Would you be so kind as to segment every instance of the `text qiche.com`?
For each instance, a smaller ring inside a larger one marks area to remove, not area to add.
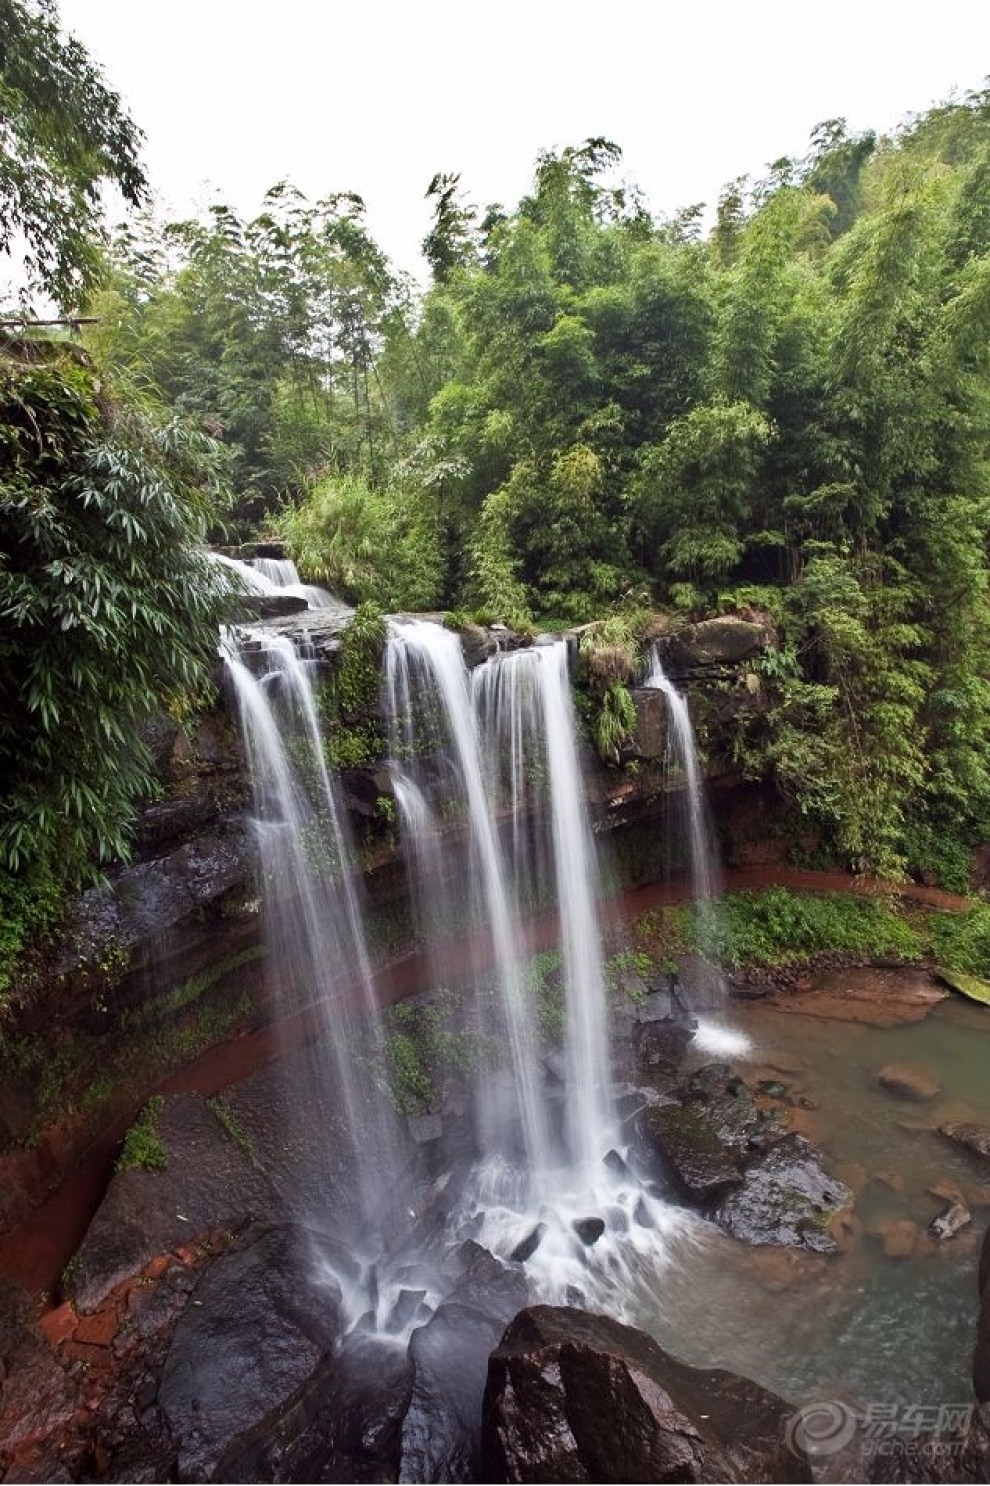
[[[867,1403],[854,1407],[836,1400],[805,1404],[790,1417],[786,1429],[787,1447],[797,1455],[822,1456],[838,1453],[856,1440],[858,1449],[866,1454],[891,1455],[902,1452],[909,1442],[923,1437],[929,1441],[937,1441],[942,1449],[960,1449],[964,1445],[975,1405],[952,1403],[936,1405]]]

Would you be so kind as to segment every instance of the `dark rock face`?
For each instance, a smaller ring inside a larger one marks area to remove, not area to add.
[[[720,1141],[715,1127],[699,1108],[677,1104],[648,1107],[638,1112],[633,1122],[638,1154],[644,1162],[649,1163],[651,1155],[658,1159],[659,1173],[669,1175],[682,1196],[699,1203],[706,1203],[717,1198],[742,1179],[737,1165]]]
[[[672,666],[684,669],[717,665],[731,665],[758,655],[775,640],[774,630],[769,621],[755,622],[732,616],[722,616],[701,621],[659,641],[658,646]]]
[[[310,606],[305,598],[299,595],[281,594],[242,594],[238,599],[239,617],[246,621],[281,618],[307,612]]]
[[[250,1234],[243,1247],[220,1257],[205,1273],[179,1320],[165,1363],[157,1402],[177,1443],[180,1480],[263,1479],[264,1462],[279,1453],[282,1431],[293,1437],[308,1403],[314,1411],[330,1377],[333,1350],[339,1335],[340,1290],[329,1278],[315,1279],[312,1243],[296,1228],[274,1228]]]
[[[76,1255],[70,1282],[70,1296],[80,1310],[92,1310],[119,1284],[155,1257],[218,1226],[234,1226],[271,1209],[273,1196],[269,1183],[245,1152],[228,1136],[202,1099],[181,1094],[167,1098],[157,1127],[168,1156],[165,1171],[138,1169],[116,1173]]]
[[[668,729],[668,709],[666,697],[655,688],[636,688],[631,693],[636,713],[636,722],[629,750],[635,758],[653,761],[663,759],[666,752]]]
[[[977,1336],[973,1366],[973,1382],[976,1396],[982,1403],[990,1403],[990,1229],[988,1229],[982,1248],[978,1274],[979,1308],[977,1327]]]
[[[504,1331],[504,1321],[470,1306],[453,1301],[442,1304],[428,1323],[413,1333],[409,1351],[416,1374],[410,1403],[402,1428],[402,1482],[479,1480],[479,1423],[490,1354]]]
[[[753,1383],[722,1371],[699,1371],[677,1361],[643,1334],[604,1317],[572,1309],[540,1306],[522,1311],[512,1322],[490,1361],[484,1400],[482,1443],[483,1479],[502,1482],[807,1481],[810,1477],[805,1459],[787,1448],[785,1430],[793,1409],[782,1400]]]
[[[840,1248],[837,1233],[853,1197],[848,1187],[825,1171],[821,1152],[802,1136],[787,1133],[759,1110],[747,1086],[724,1065],[712,1064],[701,1069],[673,1091],[673,1102],[645,1106],[631,1118],[632,1161],[646,1177],[667,1179],[681,1198],[698,1206],[723,1229],[743,1242],[801,1247],[824,1254]]]
[[[0,1474],[5,1470],[5,1459],[47,1437],[69,1423],[82,1401],[76,1384],[59,1364],[37,1329],[30,1299],[26,1293],[12,1286],[0,1283]],[[36,1479],[53,1479],[46,1474]]]
[[[853,1200],[850,1190],[823,1170],[819,1151],[803,1137],[792,1133],[771,1148],[760,1160],[747,1168],[742,1186],[723,1199],[713,1218],[733,1236],[751,1244],[793,1245],[821,1253],[835,1252],[840,1245],[833,1229],[837,1218]]]
[[[962,1431],[899,1441],[900,1448],[881,1454],[873,1454],[868,1463],[868,1469],[860,1478],[871,1482],[940,1483],[984,1483],[990,1480],[990,1406],[985,1404],[975,1410],[967,1426]]]

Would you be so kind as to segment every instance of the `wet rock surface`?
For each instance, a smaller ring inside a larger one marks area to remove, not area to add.
[[[82,1402],[79,1388],[56,1361],[37,1326],[33,1307],[26,1293],[10,1285],[0,1284],[0,1470],[13,1455],[67,1425]]]
[[[789,1134],[746,1170],[743,1184],[723,1200],[713,1217],[718,1224],[734,1237],[753,1244],[795,1245],[819,1253],[835,1253],[841,1245],[836,1233],[837,1221],[853,1202],[850,1190],[823,1169],[821,1153],[801,1135]]]
[[[880,1483],[908,1482],[915,1483],[984,1483],[990,1480],[990,1405],[975,1409],[961,1429],[895,1441],[896,1447],[883,1453],[871,1452],[866,1458],[864,1472],[842,1478]]]
[[[288,1226],[246,1233],[239,1248],[220,1257],[202,1277],[179,1321],[163,1369],[157,1402],[177,1446],[180,1480],[264,1479],[267,1468],[299,1430],[300,1417],[325,1391],[340,1330],[340,1289],[328,1275],[316,1278],[320,1238]]]
[[[792,1410],[786,1402],[749,1381],[721,1371],[696,1370],[677,1361],[645,1335],[609,1319],[574,1309],[539,1306],[522,1311],[510,1325],[489,1363],[482,1427],[482,1479],[504,1482],[755,1481],[809,1481],[806,1461],[785,1446],[785,1429]]]
[[[96,1308],[119,1283],[143,1268],[152,1258],[221,1225],[236,1227],[273,1208],[273,1190],[262,1170],[226,1132],[202,1099],[187,1094],[167,1097],[156,1127],[167,1156],[165,1170],[136,1169],[116,1173],[75,1257],[69,1278],[68,1295],[82,1312]]]
[[[672,1092],[675,1102],[642,1107],[631,1117],[631,1161],[646,1178],[666,1179],[676,1195],[696,1206],[733,1237],[754,1245],[793,1245],[822,1254],[839,1249],[841,1228],[852,1201],[852,1191],[825,1170],[823,1154],[808,1140],[784,1127],[770,1110],[760,1106],[743,1080],[724,1064],[711,1064],[697,1071]],[[779,1084],[780,1095],[787,1095],[787,1085]]]
[[[973,1365],[973,1382],[975,1394],[981,1402],[990,1404],[990,1229],[988,1229],[983,1242],[978,1270],[978,1281],[979,1303],[976,1341]]]

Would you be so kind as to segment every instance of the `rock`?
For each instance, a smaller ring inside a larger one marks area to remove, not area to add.
[[[779,998],[774,1008],[781,1012],[826,1020],[847,1021],[883,1028],[909,1024],[923,1020],[948,994],[928,972],[910,968],[887,969],[871,967],[850,967],[817,975],[809,991],[796,996]]]
[[[682,1023],[668,1020],[651,1020],[640,1023],[636,1028],[636,1051],[638,1060],[643,1068],[664,1068],[674,1070],[678,1068],[692,1039],[692,1030]]]
[[[636,1021],[643,1024],[662,1022],[672,1017],[674,1008],[672,992],[668,989],[662,988],[650,991],[637,1002],[634,1009]]]
[[[759,654],[773,643],[776,637],[770,621],[756,622],[729,615],[711,618],[689,626],[659,642],[658,647],[674,668],[685,669],[703,666],[734,664]]]
[[[637,1160],[649,1172],[667,1177],[684,1197],[699,1203],[711,1203],[742,1180],[738,1164],[724,1148],[715,1125],[699,1107],[670,1104],[643,1108],[633,1118],[632,1124]]]
[[[81,1311],[96,1309],[121,1281],[137,1273],[154,1258],[217,1228],[242,1226],[246,1219],[272,1210],[272,1189],[249,1155],[230,1139],[203,1100],[191,1095],[167,1096],[156,1126],[168,1156],[164,1171],[136,1169],[116,1173],[74,1259],[68,1286],[69,1296]]]
[[[480,1432],[481,1412],[490,1354],[504,1331],[504,1321],[466,1304],[450,1300],[440,1306],[428,1324],[413,1332],[409,1353],[415,1371],[412,1395],[402,1427],[401,1442],[402,1461],[400,1479],[409,1482],[479,1480]]]
[[[891,1063],[878,1070],[876,1078],[879,1085],[893,1093],[912,1100],[925,1101],[938,1095],[942,1090],[940,1084],[931,1071],[920,1065],[908,1063]]]
[[[654,688],[634,688],[631,693],[636,719],[629,748],[632,755],[643,760],[661,760],[666,754],[668,726],[668,711],[666,699],[662,692]]]
[[[319,1413],[279,1460],[279,1472],[254,1478],[284,1481],[398,1481],[400,1471],[402,1426],[412,1395],[414,1368],[406,1349],[353,1331],[342,1342]]]
[[[943,1212],[934,1217],[929,1225],[929,1232],[940,1242],[952,1237],[971,1222],[971,1214],[960,1201],[950,1202]]]
[[[436,1113],[419,1116],[409,1116],[407,1122],[410,1136],[418,1144],[426,1144],[440,1139],[443,1134],[443,1123],[441,1115]]]
[[[875,1483],[985,1483],[990,1477],[990,1408],[985,1404],[971,1410],[965,1407],[956,1409],[957,1421],[941,1428],[934,1434],[893,1436],[879,1441],[880,1445],[895,1448],[871,1448],[865,1458],[864,1469],[851,1476],[831,1476],[826,1479],[859,1480]]]
[[[519,1242],[511,1252],[510,1259],[518,1263],[524,1263],[534,1254],[539,1245],[546,1230],[546,1224],[541,1222],[536,1224],[532,1230]]]
[[[602,1218],[593,1216],[573,1221],[571,1226],[583,1245],[590,1247],[594,1245],[605,1231],[605,1223]]]
[[[48,1440],[67,1425],[82,1402],[77,1382],[65,1372],[39,1331],[30,1297],[17,1287],[0,1280],[0,1470],[4,1456]],[[53,1442],[45,1451],[46,1470],[53,1468],[46,1463],[54,1457],[55,1446]],[[45,1473],[34,1478],[40,1480],[55,1479]]]
[[[729,1234],[751,1244],[793,1245],[820,1253],[833,1253],[841,1246],[835,1232],[852,1201],[852,1194],[846,1186],[825,1171],[821,1152],[800,1134],[786,1136],[746,1169],[742,1185],[724,1197],[712,1217]]]
[[[978,1269],[978,1281],[979,1307],[977,1325],[977,1336],[973,1364],[973,1383],[976,1396],[982,1403],[990,1403],[990,1228],[984,1236]]]
[[[402,1289],[392,1307],[383,1329],[386,1333],[395,1334],[401,1333],[413,1320],[427,1293],[426,1289]]]
[[[752,1382],[720,1370],[695,1370],[674,1359],[644,1334],[605,1317],[574,1309],[536,1306],[516,1315],[489,1362],[482,1426],[482,1480],[509,1482],[762,1481],[809,1481],[806,1458],[788,1451],[784,1435],[792,1407]]]
[[[284,594],[263,594],[245,593],[237,596],[238,619],[243,622],[281,618],[307,612],[310,606],[303,596]]]
[[[939,1133],[983,1159],[990,1160],[990,1128],[967,1122],[951,1122],[938,1126]]]
[[[906,1259],[913,1256],[919,1232],[918,1225],[907,1219],[902,1218],[891,1220],[881,1225],[879,1230],[885,1256],[892,1259]]]
[[[282,1432],[291,1438],[308,1395],[314,1410],[327,1389],[340,1328],[340,1290],[325,1277],[314,1280],[313,1247],[319,1239],[298,1229],[286,1227],[250,1231],[241,1247],[224,1254],[204,1273],[179,1321],[165,1362],[157,1401],[178,1444],[180,1480],[265,1479],[263,1460],[279,1447]]]

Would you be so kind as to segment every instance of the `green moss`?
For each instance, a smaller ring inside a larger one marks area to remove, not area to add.
[[[115,1169],[119,1172],[136,1169],[164,1170],[167,1164],[167,1152],[158,1132],[158,1120],[164,1107],[164,1097],[157,1095],[150,1099],[127,1133]]]
[[[341,714],[348,715],[368,712],[376,707],[379,692],[382,654],[387,640],[387,627],[382,613],[375,605],[365,602],[359,606],[351,623],[342,635],[334,680],[337,703]]]
[[[41,949],[48,940],[64,909],[64,891],[48,868],[39,866],[28,873],[17,875],[6,872],[0,873],[0,1013],[5,1009],[14,982],[23,977],[30,978],[34,967],[31,962],[32,951]]]
[[[262,958],[267,952],[263,945],[254,945],[235,953],[212,965],[182,984],[122,1013],[117,1023],[121,1031],[137,1031],[149,1025],[164,1021],[197,1002],[204,994],[233,972]]]
[[[932,952],[937,962],[949,969],[984,978],[990,978],[990,906],[976,905],[969,910],[959,913],[937,913],[930,916],[929,934]]]
[[[559,1039],[563,1032],[565,1024],[565,990],[561,973],[562,961],[560,953],[554,949],[534,955],[530,960],[527,971],[530,993],[536,1004],[539,1026],[544,1037],[551,1041]]]
[[[648,993],[645,978],[653,970],[653,958],[644,950],[622,950],[612,955],[606,962],[604,967],[606,982],[613,994],[623,992],[634,1002],[641,1000]]]
[[[206,1099],[206,1104],[229,1137],[250,1160],[256,1160],[256,1151],[254,1143],[227,1102],[219,1096]]]

